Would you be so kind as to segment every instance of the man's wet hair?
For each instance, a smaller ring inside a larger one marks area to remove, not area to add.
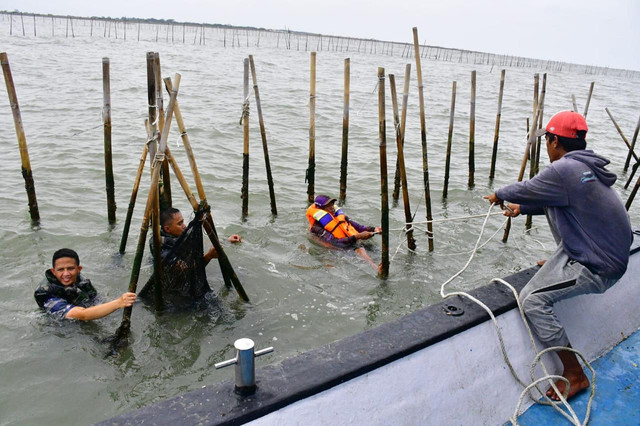
[[[171,207],[169,207],[161,212],[160,215],[160,221],[161,227],[163,227],[168,224],[173,220],[173,216],[178,213],[182,213],[178,209]]]
[[[55,263],[58,259],[67,257],[75,260],[77,266],[81,265],[80,264],[79,259],[77,252],[71,249],[67,248],[62,248],[54,252],[52,259],[52,267],[55,268]]]
[[[587,132],[583,130],[577,130],[577,138],[570,138],[559,136],[549,132],[547,134],[550,140],[553,140],[554,135],[562,147],[568,152],[578,150],[582,150],[586,149],[586,142],[585,138]]]

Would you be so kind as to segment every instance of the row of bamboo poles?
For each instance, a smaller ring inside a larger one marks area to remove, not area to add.
[[[404,43],[371,39],[354,38],[287,30],[273,30],[223,25],[186,22],[176,22],[172,20],[148,20],[133,18],[80,17],[76,16],[49,15],[15,12],[2,12],[0,16],[3,22],[8,23],[10,35],[36,36],[99,37],[129,40],[206,45],[208,40],[210,45],[221,47],[253,47],[268,46],[292,50],[349,52],[380,55],[407,57],[419,56],[424,59],[469,64],[516,68],[534,68],[540,70],[589,74],[590,75],[611,75],[626,78],[640,78],[640,72],[636,71],[529,58],[518,56],[489,53],[421,44],[419,50],[415,50],[412,43]],[[39,32],[37,23],[38,18],[41,23]]]
[[[162,81],[159,54],[149,51],[147,58],[149,117],[147,123],[148,141],[143,148],[123,230],[120,252],[124,253],[139,184],[148,153],[152,175],[158,170],[158,177],[148,198],[143,227],[145,233],[150,218],[154,233],[155,249],[159,251],[159,210],[171,206],[171,185],[169,170],[170,165],[194,210],[207,202],[177,99],[165,115],[162,92]],[[248,211],[249,141],[249,72],[251,72],[261,136],[273,217],[277,215],[275,193],[269,158],[266,133],[254,61],[251,55],[244,60],[243,108],[240,122],[243,126],[242,219],[246,219]],[[411,65],[406,64],[401,115],[399,111],[394,75],[389,75],[397,153],[393,195],[394,204],[398,204],[400,188],[403,192],[403,203],[405,212],[407,244],[410,250],[414,250],[416,245],[411,226],[412,219],[403,154]],[[5,52],[0,57],[14,118],[22,162],[22,167],[33,225],[37,226],[40,220],[25,136],[8,60]],[[109,58],[103,58],[103,103],[105,170],[108,220],[110,225],[115,225],[115,193],[111,152],[111,120]],[[419,100],[424,192],[429,252],[434,250],[428,156],[422,76],[417,29],[413,29]],[[385,76],[383,71],[378,77],[381,153],[383,247],[383,277],[388,273],[388,191],[386,163],[386,119],[384,110]],[[168,131],[167,120],[171,120],[170,112],[175,116],[196,182],[199,201],[193,196],[168,148],[162,145],[162,139]],[[315,116],[316,94],[316,52],[311,52],[310,63],[309,161],[306,175],[308,203],[312,203],[315,195]],[[344,97],[340,184],[340,202],[346,200],[348,153],[350,76],[350,58],[344,60]],[[234,285],[243,299],[248,299],[219,243],[211,217],[209,214],[205,228],[214,246],[221,254],[221,266],[226,286]],[[469,165],[468,188],[475,185],[475,104],[476,71],[471,74],[471,86],[469,132]],[[521,182],[529,163],[529,179],[538,173],[541,141],[527,128],[529,135],[518,178]],[[541,88],[539,75],[535,74],[531,129],[542,128],[547,77],[544,73]],[[452,139],[454,124],[457,82],[453,81],[442,199],[447,199]],[[499,138],[502,104],[506,71],[502,69],[501,74],[489,180],[494,178]],[[607,112],[629,150],[625,167],[626,172],[632,156],[636,162],[625,188],[629,186],[640,162],[634,150],[640,127],[640,119],[630,144],[607,107]],[[139,268],[138,252],[143,253],[145,239],[140,238],[133,269]],[[591,83],[583,115],[587,115],[595,83]],[[626,204],[628,210],[640,184],[639,178]],[[171,81],[165,78],[164,82],[168,91],[173,95]],[[159,260],[155,266],[156,276],[160,277],[161,266]],[[507,241],[510,222],[505,231],[503,241]],[[157,294],[157,304],[162,307],[162,296]],[[531,228],[531,217],[527,217],[526,227]],[[161,259],[158,252],[154,259]],[[575,96],[572,97],[575,110]]]

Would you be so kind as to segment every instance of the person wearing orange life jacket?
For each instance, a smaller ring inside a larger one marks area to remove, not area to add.
[[[307,210],[306,215],[310,225],[309,231],[323,242],[337,248],[353,248],[358,240],[366,240],[371,238],[377,233],[381,232],[381,227],[370,227],[361,225],[347,217],[342,211],[342,209],[335,210],[335,203],[337,200],[324,195],[318,195]],[[374,262],[363,247],[354,248],[357,254],[379,271],[380,266]]]

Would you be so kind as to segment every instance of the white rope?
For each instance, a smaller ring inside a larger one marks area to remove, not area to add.
[[[489,314],[496,330],[504,360],[515,380],[525,388],[521,394],[513,417],[509,419],[513,425],[517,425],[517,419],[522,402],[527,394],[536,402],[551,405],[574,425],[584,425],[588,423],[592,401],[595,393],[595,372],[582,354],[572,348],[560,347],[552,347],[538,352],[533,335],[528,324],[516,289],[507,282],[499,278],[495,278],[491,280],[507,286],[514,294],[523,323],[527,331],[536,356],[530,369],[532,383],[527,385],[519,378],[507,355],[501,331],[493,312],[482,302],[466,292],[460,291],[445,293],[445,287],[464,272],[470,264],[476,253],[494,204],[492,204],[487,213],[473,251],[469,259],[461,270],[456,273],[442,284],[440,292],[442,298],[447,298],[455,295],[466,297],[480,306]],[[544,363],[540,362],[545,377],[534,380],[534,369],[541,357],[547,352],[560,350],[573,352],[579,355],[592,374],[591,381],[591,392],[585,416],[584,423],[580,423],[579,419],[566,399],[569,389],[569,381],[561,376],[549,374]],[[560,401],[553,401],[546,394],[537,388],[537,384],[548,379]],[[534,386],[547,401],[538,401],[529,394]],[[562,380],[566,382],[565,395],[559,392],[554,380]],[[570,414],[568,414],[559,407],[560,402],[566,407]]]
[[[380,80],[378,80],[372,91],[366,99],[366,101],[368,101],[371,96],[372,95],[376,92],[380,83]],[[367,104],[367,103],[368,102],[363,102],[362,105],[355,115],[358,116],[359,116],[360,113],[364,108]]]

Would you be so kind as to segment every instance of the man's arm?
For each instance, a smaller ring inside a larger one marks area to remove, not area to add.
[[[102,318],[110,314],[119,309],[132,306],[137,297],[135,293],[128,292],[123,294],[118,298],[112,301],[95,306],[85,308],[77,306],[73,308],[66,314],[65,318],[70,319],[76,319],[86,321]]]

